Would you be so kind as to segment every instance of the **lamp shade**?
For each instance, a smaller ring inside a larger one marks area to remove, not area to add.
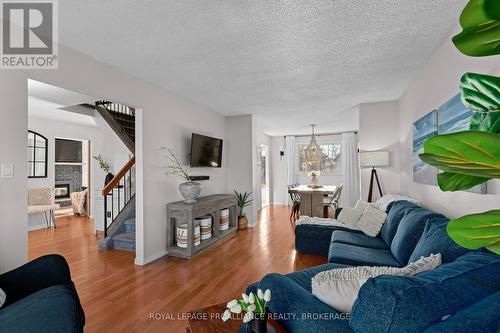
[[[361,167],[384,167],[389,166],[389,151],[369,151],[365,152],[360,152],[359,156],[360,164]]]

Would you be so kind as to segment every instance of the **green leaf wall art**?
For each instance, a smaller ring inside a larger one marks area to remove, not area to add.
[[[438,181],[438,185],[442,191],[458,191],[467,190],[472,188],[477,185],[482,184],[486,182],[492,178],[485,177],[480,177],[449,172],[443,172],[437,175]]]
[[[469,189],[492,179],[500,179],[500,77],[471,73],[467,73],[462,76],[460,84],[462,103],[473,112],[471,119],[469,131],[438,135],[426,140],[424,144],[424,153],[419,155],[423,161],[443,171],[437,175],[438,183],[442,191],[457,191]],[[459,51],[466,55],[473,56],[486,56],[500,54],[500,0],[470,0],[464,9],[460,17],[460,23],[463,29],[461,33],[453,37],[453,42]],[[500,255],[500,210],[492,210],[487,212],[469,215],[450,221],[447,227],[448,235],[458,244],[469,249],[478,249],[484,247]]]
[[[471,0],[464,9],[460,17],[460,21],[463,31],[452,38],[453,42],[459,51],[466,55],[473,56],[487,56],[500,54],[500,1],[496,0]]]
[[[455,242],[463,247],[470,249],[478,249],[484,247],[498,254],[500,253],[500,210],[492,210],[492,211],[464,216],[455,220],[451,220],[448,224],[447,229],[448,234]]]
[[[465,73],[461,79],[461,91],[462,101],[464,105],[471,109],[474,113],[471,119],[470,129],[473,130],[485,131],[497,134],[500,134],[500,78],[498,77],[473,73]]]
[[[446,134],[435,136],[427,140],[424,145],[424,153],[419,155],[423,161],[444,171],[479,177],[492,178],[500,178],[500,135],[493,134],[479,131],[463,131],[461,132]]]

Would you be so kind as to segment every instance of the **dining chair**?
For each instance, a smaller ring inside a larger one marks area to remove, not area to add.
[[[290,220],[297,219],[300,214],[300,194],[296,193],[289,193],[290,197],[292,201],[292,208],[290,218]],[[298,186],[298,184],[293,184],[287,186],[289,190],[293,188]]]
[[[332,195],[329,196],[324,198],[323,207],[324,205],[324,216],[328,218],[328,209],[331,207],[335,215],[335,212],[339,205],[339,201],[342,193],[343,184],[339,184],[335,190]]]

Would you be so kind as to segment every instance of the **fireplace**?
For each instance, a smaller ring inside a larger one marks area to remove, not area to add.
[[[56,199],[60,199],[69,198],[70,196],[70,184],[56,184],[55,187],[55,197]]]

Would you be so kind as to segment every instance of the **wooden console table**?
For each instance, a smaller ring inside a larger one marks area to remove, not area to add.
[[[227,237],[235,235],[237,228],[237,197],[233,194],[216,194],[197,198],[197,203],[188,204],[182,201],[167,204],[167,247],[168,255],[186,259],[190,259],[197,254]],[[200,245],[194,247],[194,218],[201,217],[205,215],[210,215],[213,217],[212,222],[212,237],[206,240],[201,240]],[[187,248],[178,247],[176,244],[177,225],[187,224]],[[229,228],[226,230],[219,230],[220,210],[229,208]]]

